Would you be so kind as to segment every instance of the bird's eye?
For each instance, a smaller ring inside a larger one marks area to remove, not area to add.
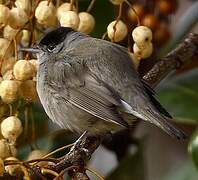
[[[49,52],[52,52],[55,47],[56,46],[52,44],[48,46],[47,49]]]

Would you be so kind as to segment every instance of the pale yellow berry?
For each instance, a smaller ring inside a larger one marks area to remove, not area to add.
[[[9,23],[9,24],[12,28],[17,29],[23,26],[28,21],[28,17],[26,13],[23,9],[19,8],[13,8],[10,10]]]
[[[8,23],[8,19],[9,19],[10,12],[9,8],[4,5],[0,4],[0,28],[7,24]]]
[[[116,24],[116,21],[111,22],[108,26],[107,29],[108,37],[113,41],[118,42],[124,39],[126,36],[128,32],[127,27],[123,21],[119,20]]]
[[[3,75],[2,73],[3,77],[2,75],[3,80],[14,80],[15,78],[13,74],[13,69],[9,69],[11,70],[7,70]]]
[[[38,60],[34,59],[32,59],[28,61],[33,65],[35,74],[36,75],[38,68]]]
[[[14,165],[9,165],[5,166],[5,171],[9,174],[13,176],[17,174],[15,173],[17,173],[22,170],[21,169],[20,165],[16,165],[18,164]],[[14,162],[18,162],[19,160],[17,158],[13,157],[9,157],[5,159],[5,161],[9,161],[10,163],[10,161]]]
[[[147,42],[148,43],[152,41],[152,32],[148,27],[144,26],[139,26],[135,28],[132,32],[132,36],[135,43],[140,47],[140,46],[144,46]]]
[[[119,5],[125,1],[123,0],[110,0],[111,3],[115,5]]]
[[[22,125],[20,119],[19,119],[15,116],[11,116],[5,119],[1,122],[1,132],[4,138],[7,139],[12,142],[15,142],[18,136],[22,133],[22,128],[23,130]]]
[[[28,15],[30,14],[31,10],[31,1],[29,0],[16,0],[15,3],[16,7],[19,8],[23,9]]]
[[[17,81],[13,80],[3,80],[0,85],[0,96],[1,98],[4,103],[11,103],[17,100],[18,97],[20,84]]]
[[[12,56],[8,58],[6,58],[4,59],[1,66],[1,75],[3,76],[8,70],[12,70],[15,63],[16,62],[14,57]]]
[[[20,89],[21,89],[21,93],[20,93],[23,99],[27,102],[35,102],[38,98],[37,92],[36,89],[36,82],[32,80],[28,80],[26,81],[25,81],[21,84]]]
[[[0,142],[0,158],[4,159],[10,156],[16,156],[16,148],[12,145],[7,142],[7,140],[3,139],[1,139]]]
[[[14,75],[17,80],[23,81],[28,80],[33,78],[35,74],[34,71],[35,73],[34,67],[29,61],[25,60],[18,60],[14,66],[13,71]]]
[[[22,35],[21,40],[20,44],[21,43],[23,47],[28,47],[30,40],[31,35],[30,31],[26,30],[22,30]]]
[[[140,57],[139,59],[138,56],[136,54],[129,52],[129,55],[132,60],[132,61],[134,65],[135,69],[138,69],[140,61]]]
[[[73,11],[67,11],[63,13],[62,13],[60,18],[60,22],[61,26],[65,27],[69,27],[75,30],[77,30],[77,29],[79,25],[80,19],[77,13]]]
[[[4,57],[4,58],[12,56],[14,51],[13,42],[12,44],[10,40],[9,42],[9,40],[4,38],[0,38],[0,58]]]
[[[78,27],[78,31],[83,33],[88,34],[92,31],[95,25],[95,21],[94,17],[90,14],[86,12],[80,12],[79,14],[80,22]]]
[[[41,1],[37,7],[35,11],[35,16],[38,22],[39,23],[46,26],[55,26],[56,22],[56,18],[55,13],[56,15],[56,10],[55,6],[50,2],[48,5],[48,1]]]
[[[11,40],[16,39],[17,42],[19,42],[22,36],[22,33],[21,32],[17,32],[20,30],[14,29],[8,25],[4,27],[3,34],[4,38],[8,38],[6,39]]]
[[[40,159],[44,157],[47,153],[45,150],[36,149],[38,150],[34,150],[30,152],[27,158],[27,161],[36,159]],[[38,164],[42,166],[47,164],[47,162],[41,162]]]
[[[74,5],[72,6],[74,7],[71,7],[71,3],[62,3],[64,4],[60,4],[62,5],[58,7],[57,10],[57,17],[59,21],[61,19],[59,18],[63,15],[61,14],[67,11],[71,11],[74,10],[75,12],[76,9]]]
[[[2,159],[3,158],[0,158],[0,176],[4,176],[3,175],[5,171],[4,162]]]
[[[138,57],[142,59],[148,58],[150,55],[151,57],[151,55],[153,51],[153,46],[151,42],[146,42],[148,43],[145,43],[143,48],[141,48],[135,43],[134,42],[133,50],[134,54]]]

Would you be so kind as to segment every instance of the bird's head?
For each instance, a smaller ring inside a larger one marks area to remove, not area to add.
[[[38,57],[44,54],[50,55],[59,53],[65,46],[63,45],[65,44],[64,42],[68,35],[69,33],[70,35],[73,31],[74,33],[73,29],[66,27],[60,27],[48,33],[42,38],[38,44],[37,44],[32,48],[22,48],[19,50],[24,51],[35,53]]]

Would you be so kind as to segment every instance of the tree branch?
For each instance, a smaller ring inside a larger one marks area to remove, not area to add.
[[[155,86],[166,76],[172,71],[182,67],[184,65],[188,63],[189,63],[195,55],[198,54],[198,34],[190,33],[184,40],[183,42],[179,44],[177,48],[173,50],[164,57],[158,60],[158,61],[152,68],[143,78],[143,79],[147,81],[150,85]]]

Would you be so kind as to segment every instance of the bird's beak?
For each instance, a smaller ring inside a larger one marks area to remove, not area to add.
[[[31,48],[21,48],[18,50],[23,51],[34,53],[39,53],[41,50],[37,47],[33,47]]]

